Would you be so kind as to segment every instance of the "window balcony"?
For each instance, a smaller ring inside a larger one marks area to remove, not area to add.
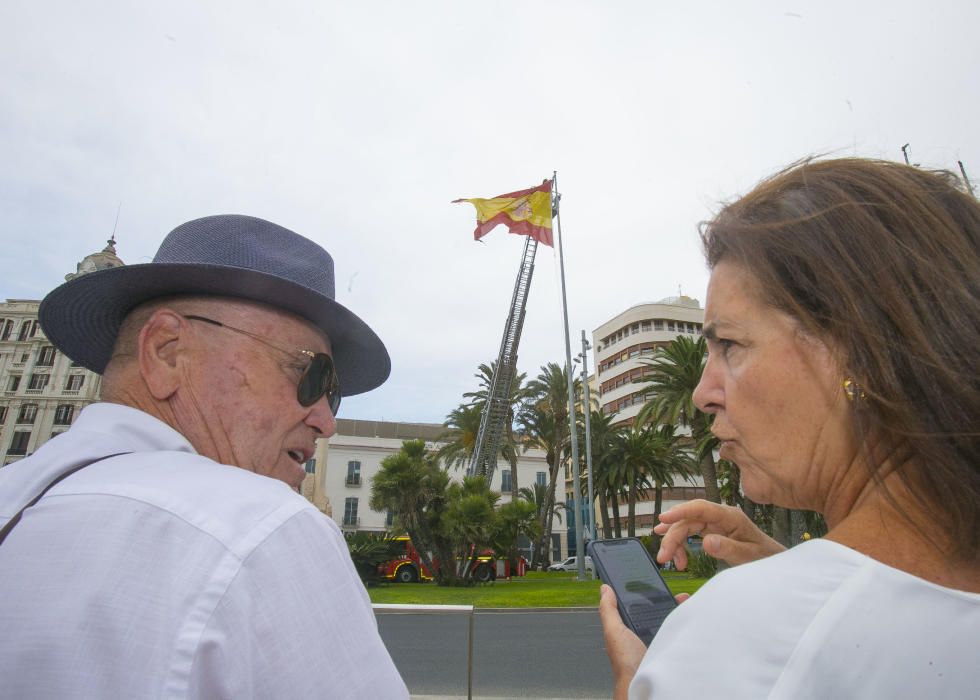
[[[342,528],[355,528],[359,526],[360,517],[354,516],[344,516],[342,523]]]

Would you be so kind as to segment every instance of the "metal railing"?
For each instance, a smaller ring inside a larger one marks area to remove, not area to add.
[[[373,604],[372,608],[376,613],[395,614],[460,614],[468,616],[467,688],[467,700],[472,700],[473,668],[474,622],[474,607],[470,605],[422,605],[400,604]]]

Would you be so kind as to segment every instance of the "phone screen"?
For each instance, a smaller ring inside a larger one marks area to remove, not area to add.
[[[619,610],[625,624],[639,636],[648,646],[666,617],[677,605],[673,595],[662,578],[650,554],[638,539],[627,538],[589,542],[589,547],[593,561],[602,580],[613,588],[618,600]]]

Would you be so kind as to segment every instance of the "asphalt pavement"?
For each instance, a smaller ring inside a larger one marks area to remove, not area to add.
[[[612,697],[612,676],[604,650],[598,614],[595,608],[586,609],[480,610],[474,613],[474,647],[473,698],[599,699]],[[390,614],[379,611],[377,615],[380,633],[413,698],[466,698],[467,692],[468,616],[437,613],[413,614]]]

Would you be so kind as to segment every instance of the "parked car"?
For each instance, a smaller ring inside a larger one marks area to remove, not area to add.
[[[548,568],[549,571],[562,571],[577,572],[578,568],[577,557],[573,556],[561,562],[552,564]],[[586,571],[593,571],[593,563],[590,556],[585,556],[585,567]]]

